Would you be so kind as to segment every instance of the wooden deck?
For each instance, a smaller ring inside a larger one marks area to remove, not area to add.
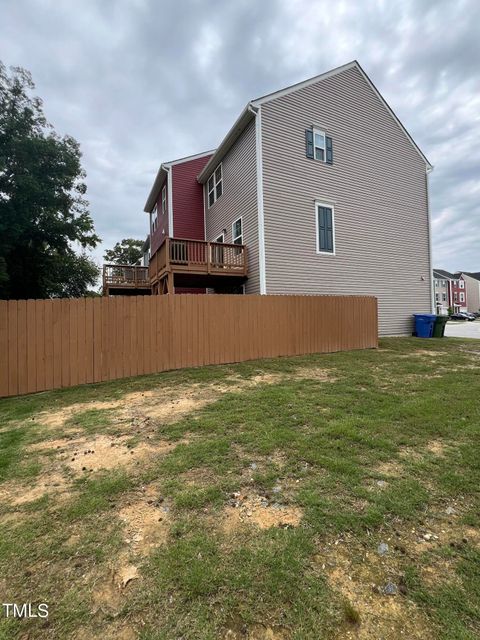
[[[151,293],[151,287],[149,279],[149,272],[148,267],[129,265],[122,265],[111,264],[103,266],[103,294],[107,296],[110,295],[147,295]]]
[[[247,263],[247,250],[244,245],[201,241],[177,238],[167,238],[151,259],[149,267],[110,264],[103,267],[103,295],[136,295],[161,294],[174,292],[174,286],[192,288],[214,288],[221,292],[232,292],[234,288],[244,283],[248,276]]]
[[[172,292],[175,285],[186,287],[210,287],[214,288],[242,284],[248,276],[247,257],[247,251],[244,245],[210,242],[178,238],[167,238],[151,260],[149,270],[152,293],[159,294]]]

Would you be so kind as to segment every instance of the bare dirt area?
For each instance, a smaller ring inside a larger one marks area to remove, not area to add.
[[[11,506],[20,506],[37,500],[41,498],[46,494],[60,496],[64,496],[68,495],[68,483],[64,475],[58,472],[45,473],[36,479],[34,485],[16,481],[3,483],[0,489],[0,501]]]
[[[274,527],[295,527],[299,525],[303,514],[300,508],[280,503],[275,500],[275,493],[271,496],[260,495],[253,492],[237,492],[231,495],[230,503],[224,509],[222,516],[222,528],[227,533],[231,533],[243,525],[254,525],[262,529]]]
[[[108,570],[107,575],[100,575],[95,578],[91,576],[86,576],[88,583],[93,582],[92,595],[92,613],[95,614],[100,611],[105,614],[114,616],[119,613],[127,598],[132,588],[132,583],[138,581],[140,577],[139,571],[136,565],[131,563],[127,555],[124,554],[119,556]]]
[[[116,420],[120,422],[137,417],[145,417],[153,419],[157,422],[170,423],[213,402],[226,393],[240,392],[244,389],[264,385],[277,384],[292,377],[297,378],[310,378],[325,381],[332,379],[328,371],[314,367],[302,367],[290,374],[280,373],[260,373],[249,378],[243,378],[239,376],[230,376],[226,378],[224,383],[216,382],[207,384],[203,383],[193,383],[189,385],[179,385],[175,387],[161,387],[152,390],[130,393],[117,400],[101,401],[95,401],[73,404],[64,408],[39,413],[34,419],[42,425],[54,429],[63,427],[80,413],[90,410],[114,410]],[[70,427],[67,432],[76,432],[75,427]]]
[[[166,442],[146,443],[140,443],[134,447],[129,444],[130,438],[126,436],[109,436],[99,435],[91,438],[59,439],[52,442],[47,442],[33,446],[40,451],[54,447],[54,460],[69,467],[74,474],[103,470],[107,470],[138,463],[146,457],[154,454],[165,454],[174,448],[175,444]]]
[[[342,629],[336,637],[340,639],[381,640],[385,638],[412,638],[420,640],[432,638],[432,630],[430,622],[414,603],[409,599],[403,576],[402,566],[406,559],[418,566],[422,579],[434,589],[442,583],[451,584],[455,577],[455,558],[446,556],[440,551],[445,548],[456,549],[468,546],[479,547],[480,535],[477,530],[461,523],[461,514],[467,506],[452,500],[449,504],[442,504],[430,509],[421,525],[397,522],[392,529],[386,529],[378,534],[378,540],[368,548],[359,545],[347,534],[341,538],[325,544],[315,559],[321,571],[326,572],[330,586],[342,594],[358,615],[358,624]]]
[[[268,626],[259,625],[255,625],[250,629],[242,629],[238,630],[232,629],[228,629],[223,636],[224,640],[284,640],[288,637],[281,631]]]
[[[431,638],[431,626],[415,604],[401,593],[401,582],[398,570],[395,565],[376,555],[374,550],[370,552],[363,549],[352,549],[349,542],[348,547],[343,543],[329,546],[327,554],[316,559],[321,563],[322,570],[326,572],[331,588],[340,593],[359,616],[359,623],[340,630],[336,639],[383,640],[387,638],[409,638],[417,640],[426,640]],[[389,592],[395,589],[395,593]]]
[[[125,542],[135,554],[146,555],[154,548],[166,542],[171,522],[170,508],[163,498],[157,486],[154,484],[143,487],[138,496],[124,504],[118,512],[118,516],[124,524],[124,538]]]

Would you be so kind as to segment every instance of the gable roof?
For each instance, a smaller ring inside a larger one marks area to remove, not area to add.
[[[144,209],[145,212],[150,213],[153,209],[157,200],[161,188],[170,168],[175,165],[207,156],[214,153],[215,149],[208,151],[177,159],[167,162],[161,164],[145,204]]]
[[[348,63],[298,83],[252,100],[247,104],[234,124],[224,138],[213,156],[198,176],[198,181],[203,184],[208,178],[230,148],[262,105],[332,77],[352,68],[356,68],[367,82],[393,118],[410,143],[426,165],[427,171],[432,171],[433,167],[396,115],[356,59]]]
[[[442,279],[452,279],[450,280],[456,279],[454,275],[454,274],[451,273],[441,269],[433,269],[433,273],[434,277]]]
[[[466,275],[471,277],[479,281],[480,281],[480,272],[468,272],[464,271],[466,272],[459,272],[459,274]]]

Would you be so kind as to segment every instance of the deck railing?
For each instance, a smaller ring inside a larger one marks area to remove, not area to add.
[[[131,265],[118,265],[103,265],[103,283],[104,289],[110,287],[142,288],[149,287],[150,282],[149,277],[148,267]]]
[[[210,242],[178,238],[166,238],[162,245],[152,258],[150,265],[150,276],[152,281],[164,271],[233,275],[247,275],[247,254],[245,245]]]

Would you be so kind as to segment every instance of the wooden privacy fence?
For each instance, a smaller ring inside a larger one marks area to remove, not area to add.
[[[343,296],[166,295],[162,296],[114,297],[75,299],[0,301],[0,396],[9,396],[194,366],[237,362],[251,359],[377,347],[377,301],[374,297]]]

